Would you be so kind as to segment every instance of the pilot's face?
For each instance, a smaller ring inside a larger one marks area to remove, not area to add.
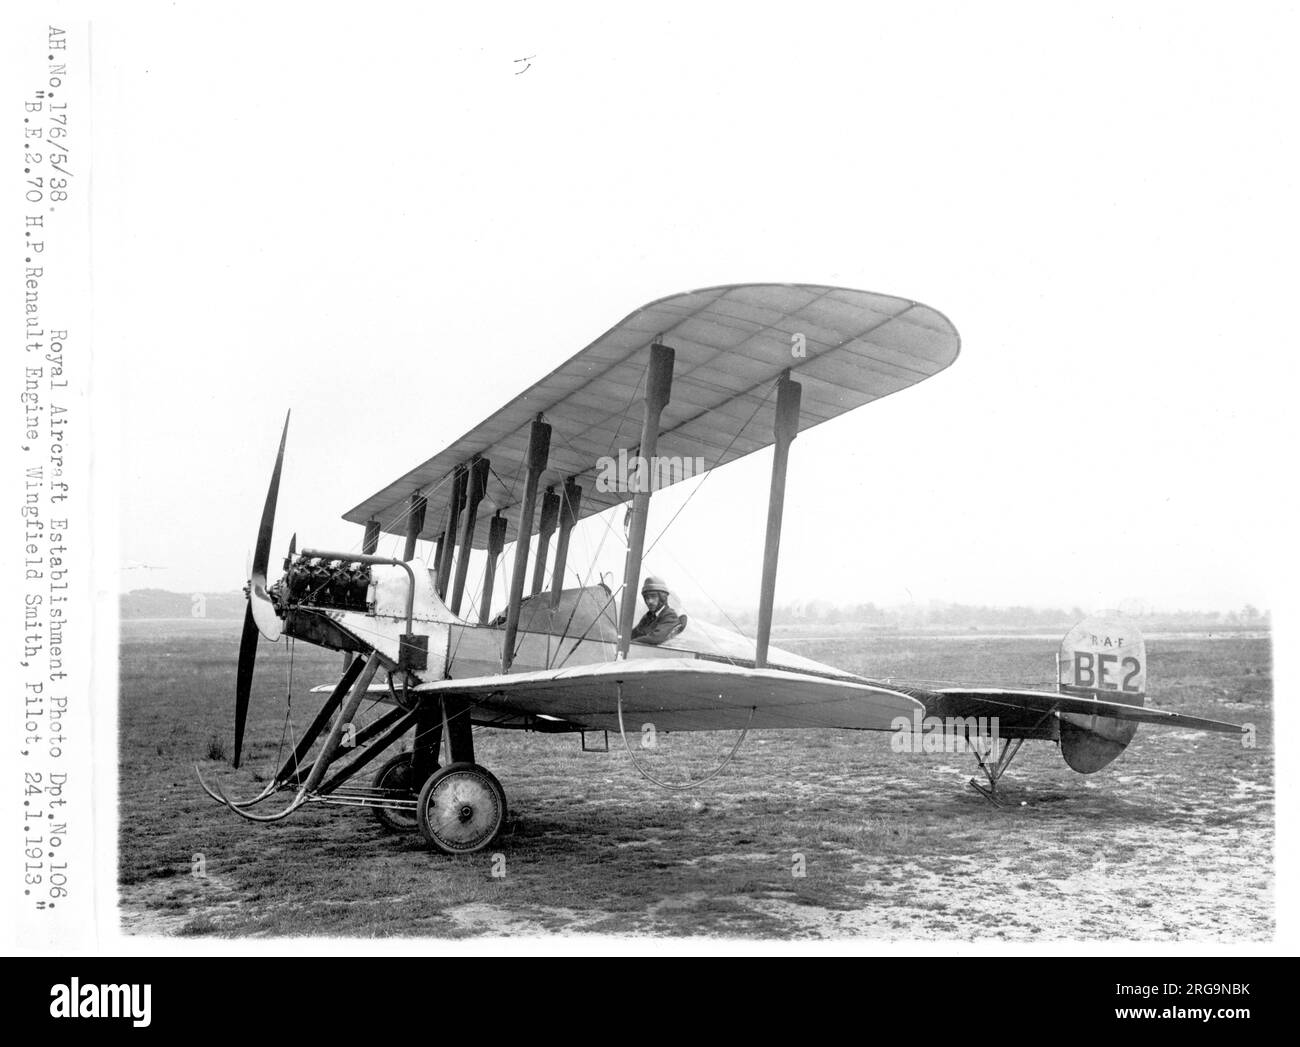
[[[656,611],[662,606],[664,599],[661,593],[652,591],[644,594],[644,598],[647,608],[652,612]]]

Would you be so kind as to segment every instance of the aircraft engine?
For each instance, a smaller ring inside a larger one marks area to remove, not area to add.
[[[292,562],[280,593],[289,606],[302,605],[343,610],[366,612],[371,581],[370,567],[362,563],[337,560],[324,561],[320,558],[306,558],[301,556]]]

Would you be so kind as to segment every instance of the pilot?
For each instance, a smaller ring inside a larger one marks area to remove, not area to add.
[[[669,590],[662,580],[654,576],[647,576],[642,587],[642,595],[648,610],[632,630],[631,640],[638,643],[654,645],[661,644],[685,627],[686,619],[669,606]]]

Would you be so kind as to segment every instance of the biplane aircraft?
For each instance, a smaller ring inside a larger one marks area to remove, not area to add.
[[[1239,733],[1239,726],[1145,707],[1145,650],[1137,632],[1113,621],[1084,623],[1065,638],[1055,690],[907,685],[862,677],[770,646],[787,462],[797,433],[937,375],[958,357],[959,335],[942,313],[908,299],[826,286],[759,284],[715,287],[660,299],[636,311],[451,445],[344,514],[364,529],[359,553],[290,546],[282,578],[269,580],[272,531],[288,430],[285,422],[257,538],[237,670],[233,764],[239,766],[259,638],[289,637],[345,653],[351,660],[292,752],[258,795],[241,802],[204,783],[209,796],[251,821],[275,821],[310,803],[370,807],[391,830],[420,831],[432,847],[451,854],[474,852],[492,843],[506,818],[507,798],[497,778],[475,760],[474,729],[490,728],[558,733],[624,731],[627,721],[671,732],[811,728],[888,731],[925,720],[996,725],[973,751],[989,785],[970,784],[997,804],[999,781],[1024,740],[1055,741],[1069,767],[1086,775],[1105,767],[1125,749],[1140,722]],[[655,645],[633,643],[649,504],[654,490],[681,478],[672,468],[652,477],[656,462],[701,459],[714,469],[770,446],[773,454],[756,633],[753,639],[687,615],[676,634]],[[564,586],[570,535],[578,520],[625,508],[625,567],[621,585]],[[491,615],[496,568],[507,543],[516,543],[503,614]],[[487,553],[477,610],[463,607],[471,552]],[[625,484],[597,483],[603,462],[636,462]],[[352,724],[366,699],[385,704],[385,713],[359,731]],[[402,558],[376,555],[384,533],[406,540]],[[268,815],[253,810],[278,791],[293,794],[286,807]],[[358,774],[388,753],[369,786],[354,784]],[[434,542],[432,563],[415,557],[420,539]],[[392,751],[410,733],[410,749]]]

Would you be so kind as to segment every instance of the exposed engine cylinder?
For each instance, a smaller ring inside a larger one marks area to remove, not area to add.
[[[336,560],[326,562],[318,558],[298,557],[291,565],[284,579],[281,591],[289,607],[306,606],[363,612],[368,611],[368,597],[371,581],[371,568],[366,564]]]

